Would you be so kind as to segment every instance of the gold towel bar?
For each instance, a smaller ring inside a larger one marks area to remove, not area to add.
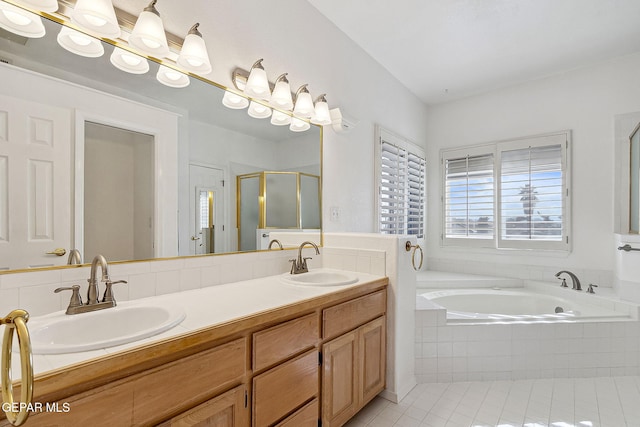
[[[32,405],[33,389],[33,370],[31,344],[28,329],[26,324],[30,315],[24,310],[18,309],[11,312],[4,318],[0,318],[0,325],[6,325],[2,342],[1,363],[0,367],[1,373],[0,380],[3,404],[2,408],[6,415],[8,421],[15,426],[19,426],[25,423],[29,415],[28,407]],[[14,402],[13,391],[13,387],[11,377],[11,361],[13,337],[13,332],[14,328],[17,334],[20,352],[21,372],[21,399],[20,403]]]

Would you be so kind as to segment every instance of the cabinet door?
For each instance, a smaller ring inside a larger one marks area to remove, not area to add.
[[[357,331],[353,331],[337,338],[323,345],[323,371],[322,394],[322,416],[324,426],[342,425],[356,413],[358,409],[358,359],[358,336]]]
[[[196,407],[159,425],[162,427],[244,427],[248,425],[248,408],[245,407],[245,396],[246,390],[245,386],[239,386]]]
[[[386,324],[384,316],[370,322],[358,329],[359,347],[360,391],[359,389],[360,406],[363,406],[384,389],[385,385],[386,367]]]

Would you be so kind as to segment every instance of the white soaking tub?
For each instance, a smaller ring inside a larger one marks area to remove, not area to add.
[[[440,290],[423,292],[418,295],[425,298],[441,307],[447,309],[447,321],[461,320],[476,321],[562,321],[586,319],[619,318],[630,317],[628,310],[616,310],[600,306],[583,301],[578,301],[578,294],[566,292],[566,298],[537,292],[533,289],[526,288],[505,290],[501,289],[475,289]],[[598,297],[592,295],[594,303]]]

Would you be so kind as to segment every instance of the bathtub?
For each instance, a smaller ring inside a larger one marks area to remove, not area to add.
[[[500,321],[504,322],[567,321],[625,318],[631,317],[629,311],[621,306],[619,310],[612,309],[582,301],[577,301],[577,295],[566,292],[568,298],[537,292],[533,288],[509,289],[487,289],[476,288],[472,289],[439,290],[424,292],[424,289],[418,291],[418,296],[424,298],[438,306],[447,309],[446,317],[448,322],[463,321]],[[591,301],[595,301],[597,297],[593,296]]]
[[[595,295],[560,287],[557,283],[552,283],[453,273],[430,272],[425,276],[419,277],[416,297],[415,330],[415,373],[419,383],[464,381],[640,375],[640,338],[639,305],[619,300],[613,288],[598,287]]]

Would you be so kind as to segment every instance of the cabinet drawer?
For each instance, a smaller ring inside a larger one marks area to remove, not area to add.
[[[246,374],[247,340],[242,338],[147,371],[142,372],[133,376],[63,400],[59,404],[60,408],[65,401],[70,404],[71,410],[66,413],[45,412],[36,414],[29,418],[29,426],[75,425],[73,426],[107,424],[115,426],[155,424],[173,415],[189,409],[215,395],[216,391],[240,382]]]
[[[354,329],[363,324],[384,314],[386,310],[386,291],[382,290],[323,310],[323,339],[335,337],[341,334]]]
[[[253,378],[253,427],[267,426],[272,424],[298,408],[307,401],[318,395],[319,387],[319,377],[318,352],[314,349],[294,359]]]
[[[243,427],[247,425],[248,417],[247,415],[248,411],[244,406],[245,400],[246,386],[239,386],[233,389],[159,425],[158,427],[202,427],[206,426],[225,427]]]
[[[315,347],[319,338],[319,327],[318,316],[315,312],[306,316],[301,317],[253,334],[253,370],[258,371],[262,370],[312,347]]]
[[[275,426],[276,427],[317,427],[319,418],[319,404],[318,399],[315,399]]]

